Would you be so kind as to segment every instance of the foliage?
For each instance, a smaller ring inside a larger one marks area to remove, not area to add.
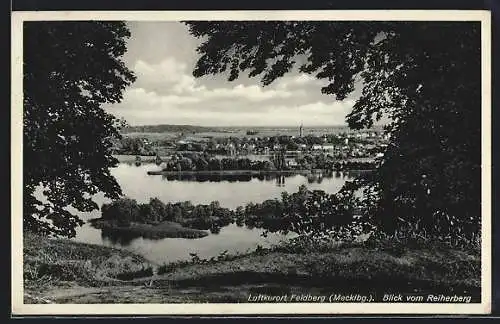
[[[321,237],[326,235],[329,240],[348,242],[354,240],[362,234],[371,234],[375,228],[370,224],[369,214],[364,214],[361,208],[363,203],[361,199],[356,197],[351,187],[347,186],[339,192],[334,194],[329,194],[321,190],[308,190],[306,186],[302,185],[297,192],[290,194],[284,191],[280,199],[267,200],[259,204],[250,203],[235,213],[237,223],[243,223],[252,228],[262,228],[266,230],[265,235],[269,232],[278,232],[285,233],[292,232],[307,237]]]
[[[109,204],[103,204],[102,209],[102,218],[106,220],[112,220],[117,221],[120,226],[126,226],[130,224],[130,222],[138,221],[142,215],[141,214],[142,210],[135,200],[127,198],[123,198],[114,201]]]
[[[118,142],[113,149],[113,153],[131,155],[140,155],[151,156],[156,154],[151,144],[147,143],[145,139],[141,138],[123,137]]]
[[[165,171],[211,171],[234,170],[276,170],[273,162],[265,160],[253,160],[246,158],[221,158],[209,157],[205,155],[193,154],[188,157],[184,156],[166,162]]]
[[[24,228],[41,234],[71,237],[75,235],[75,228],[83,223],[79,217],[65,208],[71,207],[79,211],[88,212],[99,208],[90,196],[102,191],[107,198],[117,199],[121,193],[119,185],[110,173],[109,168],[116,165],[117,160],[111,156],[112,139],[121,137],[118,130],[124,123],[103,110],[102,105],[121,101],[123,89],[134,81],[135,77],[121,59],[126,50],[126,39],[131,35],[123,22],[107,22],[89,21],[85,22],[25,22],[23,44],[24,101],[23,106],[23,170],[24,174],[23,211]],[[42,189],[45,201],[35,198],[37,187]]]
[[[102,206],[102,220],[115,222],[120,226],[127,226],[131,222],[151,224],[157,224],[167,221],[174,221],[185,227],[201,230],[209,230],[217,234],[222,227],[235,223],[239,226],[245,225],[249,228],[260,228],[265,229],[264,236],[269,232],[294,233],[307,236],[327,234],[330,239],[342,241],[354,241],[359,235],[371,233],[374,227],[370,225],[369,213],[363,214],[363,200],[354,196],[353,185],[347,187],[335,194],[328,194],[320,190],[308,190],[306,186],[301,186],[297,192],[290,194],[283,192],[280,199],[269,199],[259,203],[250,203],[232,210],[222,207],[215,201],[207,205],[203,204],[194,205],[189,202],[165,203],[156,198],[151,199],[149,203],[139,204],[134,200],[127,198],[123,198]]]
[[[346,120],[354,130],[368,127],[385,116],[388,121],[385,130],[391,137],[380,167],[369,182],[362,183],[373,190],[371,208],[373,224],[389,234],[410,224],[413,230],[437,236],[458,236],[470,239],[479,233],[481,210],[481,77],[480,24],[476,22],[342,22],[316,21],[212,21],[208,22],[187,22],[191,34],[204,40],[197,50],[200,56],[193,73],[196,77],[227,72],[229,82],[237,79],[241,72],[248,72],[249,77],[261,76],[262,85],[267,85],[291,71],[297,65],[300,72],[310,74],[326,82],[320,91],[343,101],[354,91],[358,81],[361,87],[361,93]]]
[[[446,245],[456,247],[480,247],[480,234],[476,234],[471,237],[457,234],[451,235],[444,229],[431,233],[419,226],[418,222],[405,224],[391,234],[384,233],[377,225],[376,213],[378,206],[378,194],[372,186],[363,186],[363,182],[370,182],[369,174],[362,178],[347,182],[338,193],[329,194],[321,190],[309,190],[303,184],[296,193],[283,192],[279,199],[269,199],[259,203],[249,203],[232,210],[222,207],[216,201],[206,205],[202,204],[194,205],[188,202],[169,203],[165,204],[155,197],[146,204],[138,204],[133,200],[125,198],[103,205],[103,219],[116,221],[120,224],[127,224],[131,221],[142,223],[157,224],[164,221],[174,221],[186,227],[201,230],[209,230],[216,235],[222,227],[235,223],[239,226],[264,229],[264,236],[276,232],[284,234],[291,232],[298,234],[301,240],[295,243],[312,247],[327,246],[363,241],[368,239],[372,242],[392,240],[396,242],[407,242],[407,244],[427,244],[438,241]],[[361,193],[359,187],[363,188]]]
[[[229,225],[233,222],[233,214],[231,210],[221,207],[217,201],[206,205],[200,204],[195,206],[190,202],[164,203],[157,198],[152,198],[149,203],[138,204],[136,201],[125,197],[111,202],[102,206],[102,219],[109,221],[116,221],[118,225],[125,226],[131,222],[151,224],[156,224],[167,221],[173,221],[178,223],[185,227],[202,230],[211,230],[215,231],[219,228]]]

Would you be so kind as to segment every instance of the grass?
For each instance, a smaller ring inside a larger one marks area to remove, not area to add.
[[[223,253],[210,259],[201,259],[196,255],[192,255],[192,260],[158,266],[128,252],[65,240],[50,240],[25,234],[25,288],[28,295],[55,300],[59,303],[96,303],[111,302],[116,303],[245,302],[249,294],[267,293],[278,294],[303,293],[320,294],[343,293],[368,293],[378,296],[385,293],[407,293],[462,294],[472,296],[473,303],[480,300],[480,254],[476,251],[429,244],[414,245],[410,247],[406,244],[390,242],[376,245],[364,242],[335,245],[315,242],[302,243],[297,239],[295,243],[269,248],[258,248],[251,252],[234,255]],[[44,302],[30,297],[29,302]],[[157,270],[155,277],[151,277],[153,267]]]
[[[261,249],[245,255],[229,256],[222,260],[197,260],[196,264],[192,264],[170,269],[169,278],[192,284],[225,285],[254,282],[280,284],[284,286],[299,283],[305,287],[320,286],[333,288],[346,292],[363,290],[368,291],[392,291],[412,293],[416,291],[424,292],[428,291],[446,293],[457,291],[479,294],[480,280],[480,256],[465,251],[428,248],[408,249],[401,253],[401,248],[397,253],[366,246],[362,243],[340,246],[314,252],[310,250],[288,250],[281,248]]]
[[[25,286],[39,288],[48,283],[56,284],[62,281],[72,281],[87,286],[100,286],[112,283],[123,273],[137,272],[152,267],[152,263],[142,257],[123,250],[90,244],[79,243],[63,239],[50,239],[26,232],[23,240],[24,248],[23,252],[24,260],[24,276]]]

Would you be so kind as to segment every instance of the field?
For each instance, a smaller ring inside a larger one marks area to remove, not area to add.
[[[185,138],[197,139],[211,137],[217,138],[226,137],[250,137],[264,137],[280,135],[297,136],[299,135],[298,127],[246,127],[212,127],[212,130],[192,131],[188,130],[184,131],[143,132],[133,131],[122,134],[128,137],[138,137],[147,138],[153,140],[166,139],[170,139],[178,137],[182,135]],[[336,134],[344,132],[349,133],[354,132],[347,127],[341,126],[333,126],[329,127],[304,127],[303,136],[310,135]],[[251,135],[247,135],[247,131],[255,131],[258,133]]]

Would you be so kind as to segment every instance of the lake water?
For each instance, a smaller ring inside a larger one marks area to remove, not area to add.
[[[279,198],[283,191],[293,192],[297,191],[300,185],[305,184],[310,189],[318,189],[333,193],[339,190],[345,181],[352,178],[344,173],[337,173],[327,177],[317,177],[313,178],[300,175],[295,175],[285,178],[279,177],[227,179],[221,178],[207,179],[203,182],[168,178],[158,175],[148,175],[147,171],[161,169],[154,164],[143,164],[139,166],[132,164],[121,163],[111,171],[120,185],[124,194],[140,203],[148,202],[151,197],[157,197],[164,202],[190,201],[194,204],[206,204],[218,200],[221,206],[233,209],[251,202],[261,202],[267,199]],[[261,236],[263,229],[250,229],[233,225],[222,228],[219,234],[211,234],[205,237],[196,239],[170,238],[155,240],[136,238],[130,240],[114,237],[86,224],[77,231],[76,241],[126,249],[139,254],[154,262],[163,263],[190,259],[190,253],[196,253],[203,258],[209,258],[227,250],[230,253],[244,252],[255,249],[259,245],[267,247],[289,238],[294,235],[269,234],[266,239]],[[89,213],[77,213],[85,220],[92,218],[100,217],[100,211]],[[97,195],[95,199],[100,205],[107,201],[102,195]]]

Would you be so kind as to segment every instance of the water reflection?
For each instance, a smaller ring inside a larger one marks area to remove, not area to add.
[[[280,187],[284,187],[285,185],[285,176],[283,175],[277,175],[276,178],[276,186]]]
[[[286,184],[286,179],[297,176],[296,174],[253,174],[255,175],[247,174],[167,174],[161,176],[163,180],[170,181],[206,182],[221,182],[225,181],[230,182],[249,182],[255,179],[261,181],[270,181],[275,180],[276,186],[282,187]],[[324,177],[330,179],[334,176],[331,174],[326,174],[314,175],[308,175],[308,179],[311,179],[311,183],[321,183]]]
[[[113,245],[118,245],[124,247],[128,247],[134,239],[141,237],[140,235],[132,233],[122,232],[117,231],[113,229],[107,228],[103,228],[101,231],[101,238],[105,241],[107,241]]]
[[[213,234],[217,235],[218,234],[220,233],[221,229],[221,227],[211,227],[210,229],[210,233]]]
[[[194,204],[209,204],[213,201],[219,201],[220,206],[234,210],[239,206],[244,206],[250,202],[259,203],[269,199],[280,198],[282,191],[296,192],[300,185],[306,184],[310,190],[323,190],[330,193],[337,192],[353,173],[340,172],[320,173],[311,174],[310,179],[302,175],[223,175],[198,176],[188,175],[169,177],[171,176],[148,175],[146,171],[161,170],[161,166],[157,166],[154,162],[148,163],[144,158],[140,166],[135,166],[135,163],[121,163],[115,168],[111,169],[111,174],[115,176],[125,196],[135,199],[139,203],[147,203],[151,197],[156,197],[165,202],[171,202],[190,201]],[[123,248],[142,255],[154,261],[162,262],[189,258],[190,251],[197,253],[202,257],[211,257],[225,250],[236,252],[243,252],[248,249],[267,242],[272,243],[281,240],[284,236],[277,233],[270,235],[267,239],[261,236],[263,229],[255,228],[255,224],[247,224],[243,221],[236,220],[236,224],[211,228],[208,236],[197,239],[174,238],[156,239],[142,237],[132,234],[117,233],[111,230],[100,230],[86,224],[77,231],[76,241],[115,247]],[[91,213],[77,213],[85,220],[102,216],[98,210]],[[102,194],[95,198],[99,205],[105,202],[109,202]]]
[[[164,181],[174,181],[197,182],[203,183],[204,182],[227,182],[231,183],[238,182],[249,182],[253,180],[264,181],[272,181],[274,180],[277,187],[285,187],[287,179],[293,178],[298,176],[302,177],[306,177],[309,184],[321,184],[324,179],[334,179],[332,178],[340,179],[351,178],[354,176],[349,172],[341,172],[339,171],[335,172],[332,171],[328,172],[314,173],[304,176],[288,173],[290,174],[189,174],[177,173],[160,175]],[[159,177],[156,175],[152,175],[152,177]]]
[[[168,174],[162,175],[162,179],[169,181],[175,181],[173,180],[182,181],[205,182],[219,182],[223,181],[234,182],[246,182],[250,181],[254,178],[261,180],[273,180],[269,175],[264,176],[264,175],[237,174],[185,174],[179,173],[177,174]]]

